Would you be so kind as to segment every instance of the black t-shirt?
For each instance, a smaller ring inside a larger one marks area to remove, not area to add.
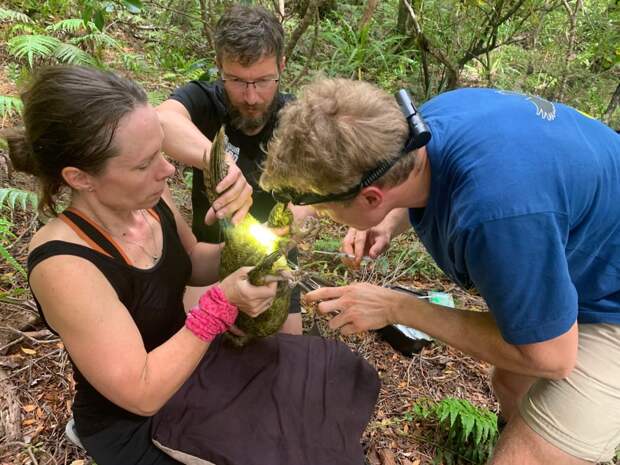
[[[261,165],[265,158],[264,150],[272,134],[276,123],[276,113],[258,134],[250,136],[245,134],[231,125],[226,103],[222,81],[211,82],[199,81],[192,81],[177,89],[171,94],[170,98],[179,101],[188,111],[193,122],[209,140],[213,139],[222,125],[226,125],[226,133],[229,143],[228,150],[238,157],[237,164],[254,191],[253,202],[250,213],[262,222],[266,221],[275,202],[270,194],[259,188]],[[204,187],[202,170],[194,168],[193,172],[192,193],[193,216],[192,227],[194,233],[199,241],[217,243],[222,241],[218,222],[210,227],[204,224],[204,218],[210,206]],[[294,97],[289,94],[277,93],[277,112]]]

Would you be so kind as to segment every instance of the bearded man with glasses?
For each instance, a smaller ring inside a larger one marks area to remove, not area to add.
[[[199,241],[217,243],[222,238],[216,218],[232,217],[233,224],[239,222],[249,210],[259,221],[265,221],[275,203],[270,194],[262,190],[258,184],[265,155],[263,149],[271,137],[277,118],[277,113],[293,96],[279,92],[279,80],[285,66],[283,29],[279,21],[272,13],[261,7],[237,5],[229,9],[218,21],[215,32],[216,63],[221,77],[214,82],[193,81],[175,90],[170,97],[157,108],[164,132],[163,150],[172,157],[194,168],[192,181],[193,231]],[[227,150],[235,163],[218,188],[222,195],[210,206],[204,189],[202,166],[203,153],[211,148],[211,141],[222,125],[226,126]],[[298,292],[294,292],[289,317],[282,331],[301,334],[301,320]],[[294,212],[298,219],[311,212],[311,209],[296,208]]]

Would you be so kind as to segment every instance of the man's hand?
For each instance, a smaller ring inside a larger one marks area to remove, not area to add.
[[[384,228],[379,226],[363,231],[358,230],[354,228],[350,228],[343,241],[342,251],[356,258],[345,258],[341,259],[346,266],[358,269],[364,256],[369,256],[372,258],[376,258],[388,249],[391,238],[391,234]]]
[[[315,290],[306,294],[304,298],[306,302],[320,301],[317,308],[320,313],[333,313],[337,315],[329,321],[329,327],[333,329],[339,329],[344,336],[372,329],[378,329],[388,325],[394,323],[393,309],[398,306],[399,293],[385,288],[365,283],[356,283],[348,286],[333,288],[326,287]]]
[[[216,187],[216,191],[220,194],[206,214],[205,223],[209,225],[220,219],[228,217],[232,217],[233,224],[238,224],[245,216],[248,212],[252,204],[252,195],[253,189],[248,183],[241,171],[231,158],[227,156],[227,160],[229,167],[228,174]]]

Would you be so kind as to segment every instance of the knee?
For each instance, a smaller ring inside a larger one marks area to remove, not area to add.
[[[511,373],[505,370],[496,367],[492,369],[491,377],[491,381],[492,387],[495,393],[498,398],[502,399],[513,396],[515,390],[511,381]]]

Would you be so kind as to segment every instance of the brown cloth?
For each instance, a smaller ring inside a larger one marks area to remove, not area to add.
[[[360,439],[372,413],[378,396],[379,382],[376,370],[342,343],[317,337],[277,334],[240,349],[229,348],[216,339],[193,375],[153,419],[152,436],[156,445],[182,463],[191,464],[240,465],[363,465],[364,459]]]

